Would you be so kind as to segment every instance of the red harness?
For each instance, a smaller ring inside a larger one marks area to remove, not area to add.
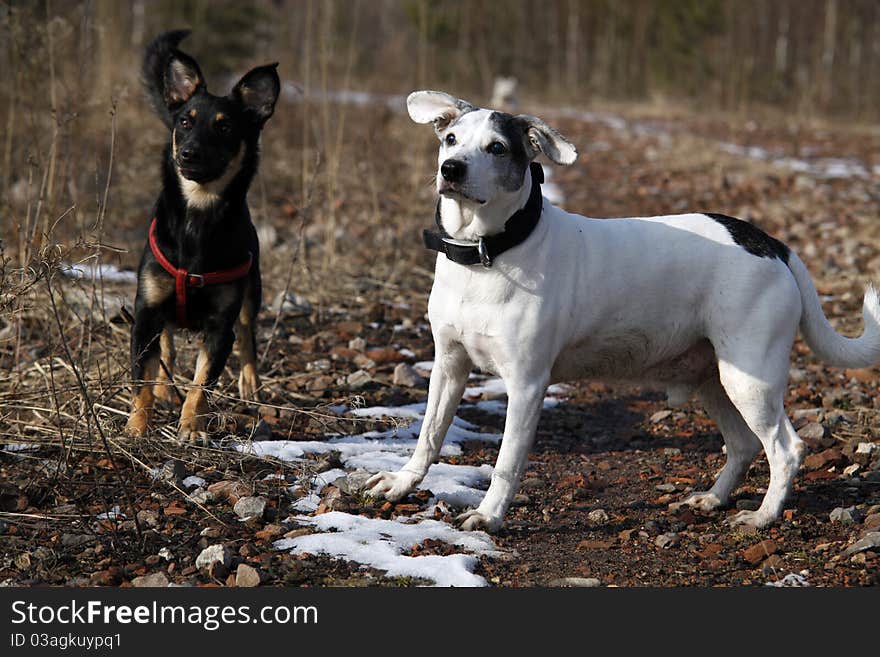
[[[156,240],[156,229],[157,221],[154,217],[149,230],[149,245],[154,256],[163,269],[175,279],[176,309],[177,325],[182,328],[187,328],[186,294],[187,287],[200,288],[205,286],[232,282],[246,276],[250,271],[254,257],[249,252],[247,261],[232,269],[201,274],[191,274],[187,270],[176,268],[161,251]]]

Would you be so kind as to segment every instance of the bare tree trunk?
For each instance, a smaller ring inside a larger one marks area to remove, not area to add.
[[[833,93],[837,18],[837,0],[826,0],[824,32],[821,66],[822,70],[821,77],[820,107],[824,110],[828,110]]]

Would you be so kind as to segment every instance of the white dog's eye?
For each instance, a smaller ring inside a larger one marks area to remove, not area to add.
[[[446,135],[445,140],[446,145],[451,146],[455,145],[457,143],[455,135],[453,133],[449,133],[451,134]]]
[[[507,151],[506,146],[500,142],[496,141],[489,144],[487,151],[491,154],[497,156],[504,155]]]

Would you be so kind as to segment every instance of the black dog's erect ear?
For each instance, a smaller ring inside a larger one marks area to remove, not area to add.
[[[255,68],[245,74],[232,90],[232,97],[240,103],[248,114],[252,116],[258,126],[262,126],[273,114],[275,105],[280,94],[280,80],[276,70],[278,63],[274,63]]]
[[[170,128],[172,124],[172,120],[166,87],[166,81],[169,71],[169,65],[175,57],[185,57],[192,60],[176,49],[180,42],[190,34],[190,30],[175,30],[160,34],[152,40],[145,50],[142,66],[142,80],[146,90],[149,101],[165,125]],[[201,75],[196,64],[195,69],[200,80]]]
[[[189,100],[192,96],[205,87],[204,78],[195,60],[187,54],[175,49],[170,53],[170,57],[165,70],[164,87],[164,94],[166,106],[172,111]]]

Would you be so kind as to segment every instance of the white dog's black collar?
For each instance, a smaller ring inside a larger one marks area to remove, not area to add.
[[[477,242],[453,239],[442,226],[440,211],[440,202],[438,201],[435,218],[439,231],[425,230],[422,235],[426,248],[443,253],[451,261],[464,265],[482,264],[486,268],[490,267],[497,256],[525,241],[537,225],[541,215],[543,202],[541,188],[541,184],[544,180],[543,171],[540,164],[532,162],[530,166],[532,185],[530,196],[525,206],[516,212],[508,219],[502,232],[497,234],[481,237]]]

